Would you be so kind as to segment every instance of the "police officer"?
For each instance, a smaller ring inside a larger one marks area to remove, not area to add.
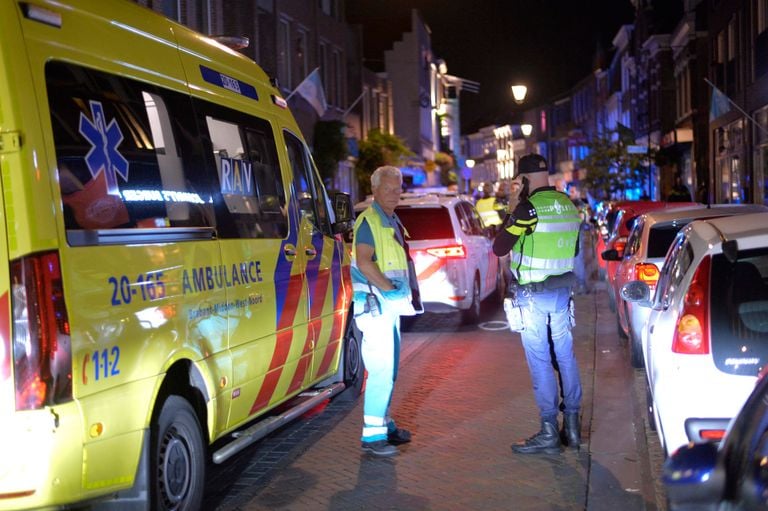
[[[510,267],[515,279],[515,301],[505,300],[505,308],[510,324],[514,325],[513,314],[518,319],[516,329],[520,332],[541,422],[541,430],[529,438],[511,446],[515,453],[531,454],[560,452],[561,442],[558,427],[559,396],[558,381],[553,362],[557,365],[562,386],[564,421],[564,436],[568,445],[578,450],[580,443],[580,412],[582,393],[578,366],[574,355],[571,329],[573,325],[571,290],[574,280],[573,269],[580,224],[579,213],[567,195],[549,186],[547,161],[539,154],[529,154],[519,159],[518,170],[522,183],[520,202],[507,217],[493,244],[494,253],[500,256],[510,253]],[[556,360],[552,360],[550,352],[551,343]]]
[[[415,272],[408,251],[403,228],[395,212],[402,189],[402,176],[398,167],[384,166],[376,169],[370,178],[374,202],[356,218],[351,272],[354,293],[353,306],[356,324],[363,335],[361,353],[367,373],[367,379],[364,397],[364,423],[362,433],[362,450],[375,456],[388,457],[399,454],[396,445],[412,441],[410,432],[397,426],[389,414],[389,407],[399,364],[400,342],[400,315],[415,315],[422,311]]]
[[[493,191],[493,185],[490,183],[484,183],[482,189],[482,196],[476,200],[475,206],[485,226],[494,228],[494,229],[502,223],[502,218],[499,214],[497,207],[497,202],[496,197]]]

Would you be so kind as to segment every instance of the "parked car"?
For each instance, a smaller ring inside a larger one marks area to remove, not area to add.
[[[721,439],[729,420],[736,415],[754,386],[758,371],[768,359],[768,286],[768,212],[692,221],[678,233],[664,261],[652,303],[648,283],[636,280],[622,286],[622,298],[652,307],[645,327],[641,332],[648,387],[649,420],[656,428],[667,455],[685,443]]]
[[[618,201],[610,207],[615,214],[610,233],[605,243],[605,248],[600,254],[600,259],[606,262],[606,279],[610,311],[616,311],[617,295],[614,291],[615,274],[618,267],[618,262],[623,256],[629,232],[636,217],[646,212],[671,207],[681,207],[697,205],[697,203],[670,203],[658,201]]]
[[[761,377],[741,409],[728,426],[725,437],[721,443],[690,443],[677,450],[664,464],[662,478],[672,510],[704,510],[727,509],[752,510],[768,508],[768,472],[765,464],[768,453],[768,378]]]
[[[739,205],[719,204],[711,206],[676,207],[671,205],[666,208],[648,212],[639,216],[634,220],[632,229],[628,235],[623,257],[616,251],[603,253],[606,260],[618,262],[618,267],[614,276],[613,292],[617,298],[617,321],[619,333],[629,339],[631,365],[636,368],[644,367],[643,352],[640,334],[651,309],[620,299],[620,289],[626,283],[632,280],[642,280],[648,284],[651,294],[655,291],[660,269],[669,248],[679,230],[695,219],[708,218],[762,212],[768,212],[768,207],[761,205],[745,204]]]
[[[479,318],[481,301],[495,294],[501,300],[505,293],[505,276],[501,260],[493,253],[491,229],[484,226],[480,216],[468,197],[453,194],[413,193],[403,194],[396,211],[409,235],[408,244],[418,277],[420,292],[425,311],[444,313],[460,311],[465,323],[475,323]],[[354,207],[359,212],[371,202],[367,200]]]
[[[594,223],[596,227],[595,231],[596,235],[594,245],[599,279],[604,280],[606,276],[606,268],[607,262],[600,257],[600,254],[606,249],[605,244],[610,235],[616,215],[616,210],[612,208],[616,201],[602,201],[595,206]]]

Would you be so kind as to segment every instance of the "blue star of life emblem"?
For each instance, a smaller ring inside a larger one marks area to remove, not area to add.
[[[100,172],[104,171],[107,185],[107,192],[111,195],[120,195],[117,180],[117,175],[121,176],[124,181],[128,181],[129,163],[120,153],[117,148],[123,140],[123,135],[114,118],[107,124],[101,102],[97,101],[89,101],[93,122],[81,112],[80,119],[79,132],[90,142],[92,146],[85,158],[87,166],[92,176],[96,178]]]

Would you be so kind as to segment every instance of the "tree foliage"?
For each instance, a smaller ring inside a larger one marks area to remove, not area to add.
[[[453,185],[458,183],[458,176],[456,170],[456,161],[452,154],[441,152],[435,153],[435,162],[440,169],[440,179],[441,185],[446,186]]]
[[[315,124],[314,131],[314,138],[313,157],[321,177],[324,182],[328,183],[332,181],[338,168],[338,163],[346,158],[348,154],[348,149],[344,131],[347,125],[341,121],[333,120],[335,121],[319,121]]]
[[[359,155],[355,170],[360,189],[361,197],[371,193],[370,184],[370,177],[374,170],[380,166],[385,165],[400,166],[403,159],[414,154],[408,148],[403,140],[396,136],[382,132],[378,129],[372,129],[368,134],[367,138],[359,143]]]
[[[634,136],[619,131],[619,135],[616,140],[609,136],[602,135],[595,138],[589,145],[589,154],[581,163],[581,167],[587,170],[586,175],[579,178],[582,187],[598,200],[614,198],[624,198],[627,190],[634,189],[645,189],[648,177],[648,155],[628,153],[628,147],[634,143]]]

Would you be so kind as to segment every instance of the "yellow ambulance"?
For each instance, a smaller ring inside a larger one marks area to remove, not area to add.
[[[350,197],[326,192],[297,126],[278,90],[256,64],[234,51],[127,0],[1,0],[0,5],[0,510],[56,508],[77,503],[108,507],[193,510],[202,506],[206,461],[221,462],[290,419],[352,384],[359,388],[363,370],[358,345],[348,323],[351,298],[348,257],[342,236],[350,228]]]

